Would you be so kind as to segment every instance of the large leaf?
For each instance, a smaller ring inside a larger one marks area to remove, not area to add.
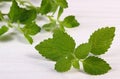
[[[100,75],[108,72],[111,68],[107,62],[102,59],[101,59],[97,57],[91,56],[89,57],[83,61],[83,65],[84,71],[88,73],[88,74],[95,75]]]
[[[52,39],[45,40],[39,44],[35,47],[39,52],[41,54],[45,57],[52,60],[56,60],[55,61],[60,59],[62,57],[66,57],[70,56],[71,53],[73,53],[75,47],[75,43],[73,39],[66,33],[63,32],[59,30],[60,31],[55,31],[55,32]]]
[[[109,27],[111,28],[107,27],[106,28],[102,28],[94,32],[91,36],[89,40],[89,42],[91,45],[91,53],[96,54],[94,55],[99,55],[103,54],[109,49],[114,37],[115,33],[115,27]]]

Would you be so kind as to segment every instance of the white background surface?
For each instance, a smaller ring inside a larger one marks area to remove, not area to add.
[[[111,65],[112,69],[110,72],[104,75],[96,76],[89,75],[83,72],[83,70],[80,70],[80,71],[72,69],[68,72],[63,73],[59,73],[54,70],[54,65],[55,63],[47,60],[42,57],[39,54],[34,48],[35,45],[39,43],[39,42],[52,36],[52,34],[47,32],[42,32],[34,37],[35,42],[32,46],[28,44],[22,35],[16,34],[12,32],[7,33],[7,34],[2,37],[0,37],[0,79],[119,79],[120,75],[120,0],[68,0],[69,4],[69,8],[64,11],[63,17],[65,17],[67,15],[71,14],[75,15],[78,20],[81,24],[79,27],[71,29],[66,29],[68,33],[69,34],[74,38],[78,46],[81,43],[86,42],[91,34],[93,32],[99,28],[101,27],[110,26],[115,26],[116,28],[116,35],[112,45],[108,52],[106,54],[101,56],[104,59]],[[0,10],[2,10],[4,12],[8,12],[8,8],[4,8],[6,7],[9,7],[8,4],[4,4],[4,6],[5,7],[1,7],[0,5]],[[34,4],[40,4],[37,2],[41,2],[38,0],[33,0]],[[42,21],[38,21],[39,24]],[[3,4],[0,4],[1,5],[3,5]]]

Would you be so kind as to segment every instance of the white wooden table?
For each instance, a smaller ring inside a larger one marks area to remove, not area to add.
[[[59,73],[54,70],[54,66],[55,62],[49,61],[42,57],[34,48],[35,45],[39,43],[39,42],[52,36],[52,34],[47,32],[42,32],[34,37],[35,42],[33,45],[29,45],[26,41],[22,35],[10,32],[3,36],[5,37],[0,38],[0,79],[120,79],[120,0],[68,0],[69,4],[69,8],[64,11],[63,17],[67,16],[72,14],[75,15],[78,20],[81,24],[79,27],[71,29],[66,29],[68,33],[69,34],[74,38],[77,43],[77,45],[81,43],[86,42],[91,34],[93,32],[99,28],[107,26],[115,26],[116,28],[116,35],[112,45],[108,52],[104,55],[102,55],[102,59],[103,58],[112,66],[112,70],[108,73],[104,75],[99,76],[95,76],[89,75],[83,72],[84,71],[79,71],[72,69],[68,72],[63,73]],[[7,7],[6,8],[0,7],[0,11],[1,10],[5,12],[8,12],[8,9],[9,5],[7,4],[3,6]],[[32,0],[34,3],[38,5],[39,0]],[[0,23],[1,26],[3,24],[1,23]]]

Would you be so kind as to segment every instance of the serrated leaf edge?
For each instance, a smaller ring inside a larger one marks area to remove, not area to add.
[[[109,70],[108,71],[101,74],[91,74],[87,72],[84,70],[85,72],[91,75],[102,75],[108,72],[112,69],[110,65],[103,59],[95,56],[88,56],[91,57],[98,58],[99,59],[106,63],[109,67]],[[87,59],[87,58],[86,57],[86,59]],[[84,64],[84,61],[83,62]],[[83,69],[84,69],[84,68],[83,67]]]

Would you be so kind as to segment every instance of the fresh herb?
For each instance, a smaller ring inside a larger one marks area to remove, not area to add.
[[[65,27],[69,27],[68,28],[79,26],[79,24],[77,20],[76,21],[75,16],[72,15],[65,18],[64,21],[60,21],[60,17],[62,14],[65,8],[66,9],[68,6],[68,4],[66,0],[42,0],[41,5],[40,3],[40,7],[37,7],[33,5],[33,4],[28,1],[16,0],[12,0],[12,2],[9,13],[5,14],[0,11],[0,20],[6,22],[7,25],[5,26],[8,28],[17,28],[15,29],[19,31],[19,32],[23,34],[30,44],[34,43],[33,42],[33,38],[31,37],[39,33],[41,29],[39,25],[37,25],[36,20],[36,18],[40,16],[44,16],[45,18],[47,17],[50,21],[50,22],[43,25],[42,24],[42,29],[46,30],[47,31],[53,31],[58,28],[59,28],[64,31],[65,31]],[[56,14],[58,10],[57,18],[55,20],[55,12]],[[4,16],[8,16],[8,20],[5,19]],[[24,26],[24,27],[21,26],[25,25]]]
[[[48,59],[55,61],[56,61],[55,68],[58,72],[64,72],[70,70],[70,69],[72,66],[77,69],[81,68],[80,67],[79,61],[83,63],[83,65],[84,71],[88,73],[88,74],[97,75],[103,74],[108,72],[111,68],[107,62],[102,59],[98,57],[95,56],[98,55],[103,54],[107,51],[111,44],[114,36],[115,28],[113,27],[105,27],[107,28],[102,28],[94,32],[90,37],[89,41],[86,43],[80,44],[76,49],[75,42],[72,37],[71,37],[66,33],[60,30],[55,31],[53,35],[53,38],[49,38],[48,40],[45,40],[39,44],[35,47],[39,52],[40,54]],[[91,52],[93,55],[94,56],[90,56]]]
[[[63,31],[65,31],[65,27],[69,28],[76,27],[80,25],[78,21],[76,20],[75,16],[71,15],[72,16],[67,16],[62,22],[60,19],[61,16],[64,11],[64,9],[68,8],[68,4],[66,0],[42,0],[41,6],[39,10],[39,11],[42,15],[46,15],[50,21],[49,23],[43,25],[43,29],[47,31],[53,31],[57,28],[59,28]],[[54,14],[57,13],[57,18],[54,17]],[[58,8],[58,13],[57,11]]]
[[[73,38],[68,35],[65,31],[65,28],[73,28],[79,26],[80,24],[76,19],[74,15],[71,15],[67,16],[62,20],[60,19],[65,9],[69,7],[68,6],[67,0],[42,0],[40,5],[39,7],[35,6],[30,2],[25,0],[0,0],[0,2],[7,1],[11,1],[12,3],[10,8],[9,13],[2,13],[2,11],[0,11],[0,21],[6,23],[0,27],[0,36],[1,36],[13,28],[23,34],[30,44],[32,44],[34,41],[32,37],[39,33],[41,30],[41,28],[39,27],[42,26],[42,30],[43,29],[47,31],[51,31],[55,34],[53,34],[53,38],[50,38],[41,42],[39,43],[41,44],[36,45],[35,49],[43,56],[46,57],[46,58],[56,62],[55,66],[55,70],[59,72],[64,72],[70,70],[71,67],[74,67],[76,69],[80,69],[80,62],[82,62],[84,71],[89,74],[96,75],[107,73],[111,68],[107,62],[99,57],[98,56],[107,52],[111,45],[114,37],[115,28],[113,27],[108,27],[99,29],[92,34],[89,39],[88,42],[81,44],[77,47],[76,48],[76,44]],[[45,23],[45,24],[39,26],[36,22],[36,18],[40,16],[44,16],[42,17],[48,18],[49,22]],[[6,16],[8,17],[6,20]]]
[[[37,17],[37,7],[35,7],[31,4],[29,2],[18,0],[12,0],[12,2],[9,13],[5,14],[0,11],[0,20],[7,23],[6,24],[4,27],[4,30],[2,26],[1,30],[1,34],[3,34],[8,31],[8,27],[9,29],[14,28],[24,35],[25,37],[29,42],[31,45],[33,42],[33,40],[31,36],[33,36],[40,32],[41,28],[37,25],[35,21]],[[8,19],[7,20],[3,17],[6,16],[8,16]],[[24,8],[20,7],[19,4],[22,6],[24,6]],[[25,3],[29,3],[29,5],[25,5]]]

